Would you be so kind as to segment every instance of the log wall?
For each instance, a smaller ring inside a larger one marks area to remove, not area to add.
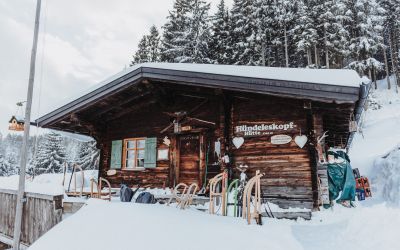
[[[188,111],[203,101],[203,99],[179,97],[170,106],[162,106],[158,104],[151,104],[140,110],[133,111],[108,124],[106,134],[99,143],[103,145],[101,153],[100,175],[110,181],[112,187],[118,187],[123,183],[132,186],[139,185],[143,187],[173,187],[176,182],[176,175],[180,176],[184,181],[196,179],[203,180],[204,165],[204,156],[205,144],[209,142],[219,128],[210,131],[200,132],[195,133],[200,134],[199,139],[200,144],[198,157],[201,161],[197,167],[203,171],[199,172],[197,177],[192,175],[189,179],[179,173],[179,163],[180,159],[179,150],[179,143],[175,143],[179,137],[173,135],[171,131],[162,134],[160,132],[172,122],[171,117],[165,114],[165,112],[171,112]],[[116,175],[106,176],[109,169],[111,150],[111,142],[114,140],[121,140],[126,138],[149,137],[157,137],[157,148],[166,148],[162,141],[166,135],[171,140],[171,144],[169,148],[169,160],[157,160],[156,168],[152,169],[138,170],[130,170],[118,169]],[[215,112],[215,106],[218,106],[218,102],[214,100],[211,100],[198,109],[192,116],[196,118],[202,119],[216,123],[217,128],[219,125],[219,113]],[[203,135],[208,135],[204,138],[203,139]]]
[[[308,136],[310,129],[307,124],[307,116],[305,111],[301,102],[297,101],[293,101],[279,102],[279,100],[270,100],[266,99],[256,99],[244,101],[240,100],[235,101],[233,105],[233,117],[231,129],[231,133],[232,137],[244,136],[244,143],[238,150],[232,145],[234,160],[235,165],[246,164],[249,168],[247,175],[252,176],[257,169],[266,174],[261,181],[263,197],[270,201],[279,205],[284,208],[291,207],[298,207],[313,208],[313,194],[312,175],[308,145],[307,143],[302,149],[294,142],[294,138],[300,134]],[[236,126],[247,125],[247,126],[275,124],[287,124],[293,122],[294,128],[290,128],[286,130],[268,130],[266,135],[247,136],[236,130]],[[289,135],[293,139],[290,143],[279,145],[271,144],[271,135]]]
[[[63,195],[58,195],[54,196],[31,193],[26,193],[26,203],[24,204],[23,213],[21,237],[21,241],[26,245],[30,245],[45,233],[62,220],[62,201]],[[12,238],[13,236],[14,225],[17,194],[16,190],[10,190],[0,189],[0,235],[3,238]]]

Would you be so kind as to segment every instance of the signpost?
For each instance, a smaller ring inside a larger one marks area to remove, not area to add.
[[[39,27],[40,14],[41,4],[41,0],[37,0],[36,13],[34,29],[33,45],[31,54],[29,79],[27,97],[27,101],[25,113],[24,136],[23,141],[21,152],[19,183],[17,197],[17,202],[15,218],[14,226],[13,245],[13,250],[20,250],[20,241],[22,220],[23,206],[25,200],[24,196],[25,188],[25,176],[27,159],[28,145],[29,136],[30,128],[31,112],[33,91],[35,72],[36,53],[37,47]]]

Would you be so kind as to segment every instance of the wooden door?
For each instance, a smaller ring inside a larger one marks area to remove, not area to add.
[[[200,173],[200,134],[188,134],[186,135],[182,135],[178,137],[179,145],[179,176],[178,180],[189,185],[192,183],[196,183],[201,186]]]

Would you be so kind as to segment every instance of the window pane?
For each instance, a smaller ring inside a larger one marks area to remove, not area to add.
[[[129,141],[127,143],[127,148],[135,148],[135,141],[133,140]]]
[[[138,140],[137,143],[138,144],[137,147],[140,148],[145,148],[145,140]]]
[[[130,159],[126,161],[126,168],[133,168],[134,166],[134,160],[132,159]]]
[[[127,159],[134,159],[135,155],[135,150],[128,150],[127,153]]]
[[[144,167],[144,159],[138,159],[137,163],[137,167]]]
[[[138,158],[143,159],[145,155],[145,150],[138,150]]]

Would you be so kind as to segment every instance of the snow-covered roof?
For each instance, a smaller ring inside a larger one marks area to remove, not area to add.
[[[127,70],[133,70],[139,67],[148,67],[162,69],[174,70],[204,73],[237,76],[245,77],[269,79],[313,83],[333,85],[355,87],[357,87],[363,82],[355,70],[341,69],[316,69],[294,68],[281,68],[273,67],[251,66],[226,65],[204,64],[194,64],[172,63],[146,63],[133,66]]]
[[[106,97],[108,95],[121,91],[127,86],[138,83],[143,79],[148,79],[157,81],[170,82],[186,85],[202,87],[223,89],[237,91],[249,92],[293,98],[297,98],[328,102],[347,103],[354,103],[359,99],[360,85],[364,82],[354,70],[340,69],[319,69],[285,68],[254,66],[248,66],[200,64],[165,63],[145,63],[135,65],[120,72],[92,87],[87,91],[54,111],[41,117],[37,121],[41,127],[43,121],[51,118],[52,121],[55,116],[59,117],[68,113],[75,111],[83,106]]]
[[[363,80],[359,76],[356,71],[348,69],[320,69],[298,68],[284,68],[272,67],[254,66],[232,65],[202,64],[176,63],[143,63],[141,64],[137,64],[123,70],[88,89],[89,92],[140,68],[150,68],[170,70],[191,72],[244,77],[276,80],[323,84],[330,85],[353,87],[359,87]]]

